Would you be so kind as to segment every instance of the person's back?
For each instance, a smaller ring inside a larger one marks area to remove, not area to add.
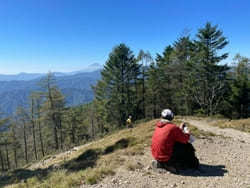
[[[181,129],[174,124],[170,122],[165,120],[160,120],[156,125],[156,126],[152,139],[151,151],[154,158],[159,161],[166,162],[170,159],[173,151],[173,147],[175,143],[176,142],[187,143],[189,139],[189,134],[184,134]]]
[[[161,112],[162,119],[156,123],[156,127],[152,139],[151,150],[153,158],[156,159],[152,163],[153,168],[163,168],[170,171],[174,173],[178,173],[178,169],[183,168],[181,167],[188,168],[198,168],[199,164],[199,160],[195,156],[195,150],[192,145],[193,144],[188,143],[190,138],[190,135],[187,127],[185,132],[184,129],[185,125],[183,122],[179,127],[172,123],[174,116],[171,110],[166,109]]]

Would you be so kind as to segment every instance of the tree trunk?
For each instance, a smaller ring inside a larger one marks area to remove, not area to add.
[[[55,149],[58,150],[59,148],[58,137],[57,128],[57,124],[55,114],[52,114],[52,119],[54,128],[53,126],[53,129],[54,135]]]
[[[57,129],[57,124],[56,115],[54,111],[55,110],[53,97],[52,96],[50,82],[48,81],[47,85],[48,93],[48,97],[50,104],[49,108],[51,109],[49,110],[52,110],[51,118],[53,123],[54,141],[55,143],[55,149],[58,150],[59,148],[58,140]]]
[[[157,96],[153,95],[153,102],[152,100],[153,104],[153,118],[156,118],[157,117],[157,113],[156,104],[157,106],[156,101],[156,97]]]
[[[125,76],[124,70],[125,72],[124,67],[124,63],[125,65],[124,58],[122,63],[121,70],[121,105],[119,107],[120,115],[120,119],[119,126],[121,127],[125,122],[126,117],[125,117],[124,113],[125,101],[124,93],[125,95],[125,78],[124,74]]]
[[[0,153],[1,167],[2,171],[4,171],[5,170],[4,165],[4,161],[3,156],[0,148]]]
[[[95,135],[94,128],[94,119],[93,115],[94,117],[93,113],[93,109],[91,109],[91,133],[92,135],[91,134],[92,138],[93,140]],[[92,107],[91,106],[91,108],[92,108]]]
[[[142,91],[142,101],[143,105],[142,109],[143,113],[143,118],[145,118],[145,71],[143,66],[143,81],[142,88],[143,86]]]
[[[18,166],[17,157],[17,150],[15,145],[13,149],[14,154],[15,168],[19,167]]]
[[[71,124],[72,128],[71,126],[71,141],[74,145],[75,143],[75,123],[73,119],[73,122]]]
[[[24,143],[25,155],[26,165],[28,162],[28,157],[27,144],[26,132],[26,128],[24,120],[23,123],[23,135]]]
[[[40,108],[41,107],[37,106],[38,114],[38,126],[39,132],[40,142],[42,153],[43,158],[45,155],[43,143],[42,130],[41,129],[40,114]]]
[[[7,167],[9,171],[10,167],[9,154],[8,150],[7,141],[5,144],[5,149],[6,155]]]
[[[36,161],[38,159],[37,155],[36,140],[35,133],[35,129],[34,114],[34,101],[32,98],[31,111],[31,117],[32,115],[31,119],[32,127],[33,141],[33,147]]]
[[[62,126],[61,117],[59,120],[60,134],[60,147],[62,151],[63,149],[63,133]]]
[[[137,79],[138,78],[134,77],[135,81],[135,91],[136,97],[135,95],[136,99],[135,97],[136,105],[136,112],[134,115],[133,113],[134,119],[138,119],[139,104],[139,100],[138,100],[140,97],[138,90],[138,85],[139,85],[137,81]]]

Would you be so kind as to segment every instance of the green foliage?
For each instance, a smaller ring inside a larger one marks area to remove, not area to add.
[[[40,83],[40,88],[33,92],[30,98],[30,103],[19,108],[14,116],[8,119],[0,118],[0,129],[5,131],[0,133],[0,170],[14,169],[25,164],[30,165],[35,160],[43,159],[43,161],[49,160],[55,152],[67,150],[75,146],[104,136],[113,131],[117,132],[123,127],[128,116],[132,115],[132,123],[158,118],[163,108],[170,108],[178,115],[187,115],[212,116],[216,114],[232,118],[248,118],[250,113],[250,83],[249,79],[250,73],[249,58],[236,55],[234,59],[234,65],[231,69],[221,63],[229,54],[220,52],[228,43],[222,31],[208,22],[203,27],[199,29],[194,40],[187,34],[179,37],[172,45],[168,45],[161,54],[157,54],[154,61],[150,53],[140,50],[136,58],[130,48],[123,44],[116,45],[111,52],[101,73],[101,79],[92,88],[95,94],[94,100],[90,103],[73,107],[66,107],[65,97],[59,88],[53,74],[49,73]],[[117,151],[126,148],[126,155],[136,155],[143,154],[143,140],[134,139],[134,137],[128,137],[124,139],[120,138],[116,143],[85,154],[94,156],[88,162],[85,155],[79,156],[78,160],[73,160],[65,164],[65,168],[72,171],[95,166],[100,157],[111,155]],[[113,170],[101,168],[92,174],[84,175],[87,182],[91,184],[100,180],[105,173],[110,174]],[[200,137],[208,133],[201,133],[193,127],[192,131]],[[139,134],[151,138],[151,132],[143,132]],[[77,181],[73,178],[70,185],[77,185]],[[134,170],[135,164],[131,164],[127,167]],[[31,185],[38,180],[34,179],[29,180]],[[248,131],[245,124],[240,129]],[[65,172],[58,175],[58,182]],[[46,155],[51,156],[46,159]]]
[[[139,67],[131,50],[124,44],[119,44],[121,45],[116,46],[109,55],[109,58],[106,63],[102,72],[101,71],[102,78],[94,89],[95,91],[95,98],[101,103],[105,104],[105,109],[100,109],[102,113],[107,114],[107,122],[116,125],[121,126],[125,124],[126,117],[130,114],[133,114],[135,111],[135,103],[134,99],[136,98],[136,83],[138,79],[139,73]],[[107,113],[104,112],[107,110]]]
[[[73,75],[56,76],[56,83],[65,97],[66,105],[69,106],[74,106],[87,103],[93,101],[94,94],[91,89],[91,85],[95,85],[100,78],[100,70],[88,73],[86,72]],[[14,114],[18,106],[22,106],[28,109],[29,103],[29,98],[30,94],[34,91],[40,91],[41,87],[38,85],[39,79],[32,79],[34,80],[27,81],[21,80],[17,81],[13,80],[14,81],[1,81],[0,92],[0,108],[6,115],[10,115]],[[46,75],[42,76],[45,77]]]
[[[249,77],[250,71],[250,59],[245,57],[243,57],[238,54],[237,54],[234,59],[234,64],[236,65],[236,69],[234,75],[234,79],[232,83],[231,84],[231,91],[230,100],[232,108],[232,117],[239,118],[245,118],[249,117],[250,111],[250,107],[249,109],[250,103],[250,81]]]
[[[199,29],[194,40],[187,34],[180,37],[172,45],[168,45],[164,50],[162,54],[157,54],[156,61],[150,60],[150,55],[142,50],[138,53],[137,62],[141,63],[141,69],[142,79],[135,79],[131,92],[135,91],[133,100],[129,103],[124,101],[129,101],[126,95],[126,88],[129,86],[124,87],[121,77],[122,64],[114,62],[122,62],[117,54],[121,54],[122,45],[118,46],[112,51],[102,74],[102,79],[95,88],[95,98],[98,102],[96,108],[99,109],[97,114],[103,114],[99,117],[104,117],[102,120],[112,124],[121,124],[129,113],[134,112],[134,119],[154,118],[159,117],[160,113],[163,108],[171,108],[176,114],[189,115],[196,113],[207,116],[219,113],[228,116],[237,113],[231,109],[238,105],[237,109],[238,117],[246,117],[249,104],[248,89],[249,84],[248,81],[241,81],[247,79],[232,78],[228,65],[222,65],[221,61],[227,58],[228,53],[219,53],[229,43],[221,30],[217,26],[207,22],[203,27]],[[239,67],[238,72],[241,72],[250,65],[240,65],[244,68]],[[145,65],[145,61],[149,62],[149,66]],[[241,61],[247,61],[245,57]],[[249,77],[249,70],[246,75]],[[114,65],[119,64],[119,68]],[[130,104],[128,109],[126,104]]]
[[[229,55],[226,53],[218,55],[218,51],[223,49],[228,43],[227,39],[223,35],[222,31],[217,28],[217,26],[213,26],[208,22],[204,28],[199,29],[197,36],[198,40],[195,41],[196,50],[197,52],[194,58],[194,70],[192,73],[193,78],[192,83],[193,86],[191,91],[194,98],[198,105],[204,110],[207,115],[211,115],[215,113],[220,103],[223,98],[225,92],[226,80],[226,72],[229,68],[225,65],[219,65],[218,63],[224,59]]]

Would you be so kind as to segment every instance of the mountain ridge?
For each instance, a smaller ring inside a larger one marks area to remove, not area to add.
[[[13,80],[20,81],[27,81],[35,79],[44,77],[48,73],[33,73],[19,72],[21,73],[13,74],[0,74],[0,81],[15,81]],[[97,63],[94,63],[89,65],[85,67],[84,67],[80,70],[68,72],[57,72],[59,71],[52,72],[54,75],[58,77],[63,76],[70,76],[82,73],[90,73],[95,71],[99,71],[101,70],[103,66]]]
[[[68,106],[73,106],[90,102],[93,98],[93,92],[90,85],[95,85],[100,78],[100,69],[92,72],[87,72],[70,75],[60,76],[55,76],[57,85],[62,92],[65,96],[66,104]],[[30,80],[18,80],[4,81],[0,81],[0,109],[4,114],[9,115],[13,114],[18,106],[28,107],[30,94],[34,91],[39,91],[40,89],[38,83],[43,77],[37,78]]]

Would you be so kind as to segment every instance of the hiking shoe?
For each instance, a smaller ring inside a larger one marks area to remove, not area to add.
[[[153,160],[152,163],[152,170],[158,173],[165,173],[166,171],[165,167],[164,169],[163,166],[160,164],[161,163],[155,160]]]
[[[165,169],[170,172],[176,174],[178,174],[178,171],[175,167],[166,165],[165,164],[164,169]]]
[[[178,174],[178,171],[175,167],[164,164],[162,164],[156,160],[153,160],[152,162],[152,166],[153,170],[155,170],[160,171],[158,170],[169,171],[171,173]]]
[[[154,169],[161,168],[161,164],[156,160],[153,160],[152,163],[152,168]]]

